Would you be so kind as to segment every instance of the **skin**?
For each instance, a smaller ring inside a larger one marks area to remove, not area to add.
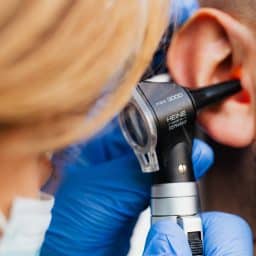
[[[50,176],[52,171],[52,167],[49,158],[44,154],[37,154],[33,155],[17,155],[19,156],[13,155],[9,156],[5,155],[0,156],[1,167],[0,178],[0,208],[4,215],[8,217],[12,205],[13,199],[17,197],[17,196],[29,198],[37,198],[40,189]]]
[[[199,88],[211,84],[239,77],[243,90],[240,94],[230,98],[220,105],[214,106],[203,112],[200,116],[200,122],[204,128],[212,138],[221,143],[235,147],[242,147],[251,143],[255,138],[255,109],[256,97],[255,93],[256,77],[255,69],[256,57],[256,38],[252,29],[242,24],[237,20],[221,11],[215,9],[205,8],[196,13],[180,31],[179,30],[171,44],[168,54],[168,66],[172,76],[178,83],[193,88]]]

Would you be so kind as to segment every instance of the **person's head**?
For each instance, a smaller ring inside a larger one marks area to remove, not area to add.
[[[232,146],[246,146],[255,139],[256,95],[256,74],[255,70],[256,60],[256,22],[255,18],[256,10],[256,0],[200,0],[201,8],[176,34],[170,48],[168,56],[168,66],[173,77],[178,83],[195,88],[214,83],[230,79],[239,77],[244,91],[239,95],[227,100],[221,105],[211,108],[207,111],[201,114],[200,119],[201,124],[212,137],[219,142]]]
[[[92,0],[22,1],[12,0],[7,2],[1,0],[0,7],[0,118],[0,149],[1,155],[4,151],[10,153],[21,152],[26,153],[51,151],[60,148],[78,140],[89,136],[99,129],[124,106],[137,82],[149,63],[168,22],[170,0],[130,0],[126,3],[122,0],[106,0],[98,1]]]

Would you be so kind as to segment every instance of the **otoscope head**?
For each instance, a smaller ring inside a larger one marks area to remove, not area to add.
[[[211,86],[196,90],[189,90],[197,110],[199,110],[203,108],[213,104],[219,102],[224,99],[237,93],[242,89],[241,84],[239,80],[233,80],[225,82],[216,84]]]
[[[198,90],[190,90],[180,86],[174,82],[165,82],[146,81],[139,83],[134,91],[133,96],[130,102],[120,114],[120,121],[123,133],[126,139],[133,149],[140,163],[141,167],[144,172],[155,172],[164,167],[159,162],[163,163],[160,155],[170,151],[170,148],[179,144],[178,153],[187,149],[181,143],[184,139],[192,145],[193,135],[193,130],[196,119],[196,113],[203,108],[212,104],[219,102],[228,97],[240,91],[241,87],[239,80],[233,80],[203,88]],[[190,154],[185,155],[188,159],[180,158],[175,155],[175,159],[184,162],[190,158]],[[170,169],[174,169],[173,165]],[[170,180],[174,180],[173,176]]]

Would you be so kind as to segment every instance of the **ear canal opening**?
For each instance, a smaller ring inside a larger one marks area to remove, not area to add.
[[[230,54],[220,63],[218,68],[222,70],[222,72],[228,74],[226,75],[230,75],[230,74],[233,68],[233,56],[234,55]]]
[[[212,74],[211,78],[211,82],[213,83],[217,83],[223,81],[229,80],[232,79],[231,74],[232,74],[233,66],[233,55],[231,54],[229,54],[218,64]]]

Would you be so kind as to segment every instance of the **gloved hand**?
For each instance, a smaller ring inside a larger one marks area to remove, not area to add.
[[[253,256],[253,246],[252,233],[247,223],[239,217],[234,215],[216,212],[210,212],[202,214],[204,234],[204,247],[206,256]],[[174,256],[191,256],[191,252],[186,238],[184,233],[178,225],[171,221],[161,221],[152,226],[148,236],[143,256],[159,256],[163,255]]]
[[[61,179],[58,190],[55,195],[56,201],[53,211],[53,218],[49,229],[41,252],[41,256],[79,256],[92,255],[96,256],[103,255],[118,255],[119,256],[126,255],[129,249],[129,243],[131,235],[139,215],[149,204],[150,195],[151,175],[142,173],[135,157],[122,135],[119,127],[115,121],[102,132],[101,134],[85,145],[77,146],[70,149],[59,155],[55,156],[55,162],[61,174]],[[193,155],[192,157],[197,177],[200,177],[213,161],[213,154],[210,148],[202,142],[196,140],[194,144]],[[70,156],[75,155],[74,159],[69,163],[65,162],[65,158]],[[64,162],[61,160],[64,156]]]

